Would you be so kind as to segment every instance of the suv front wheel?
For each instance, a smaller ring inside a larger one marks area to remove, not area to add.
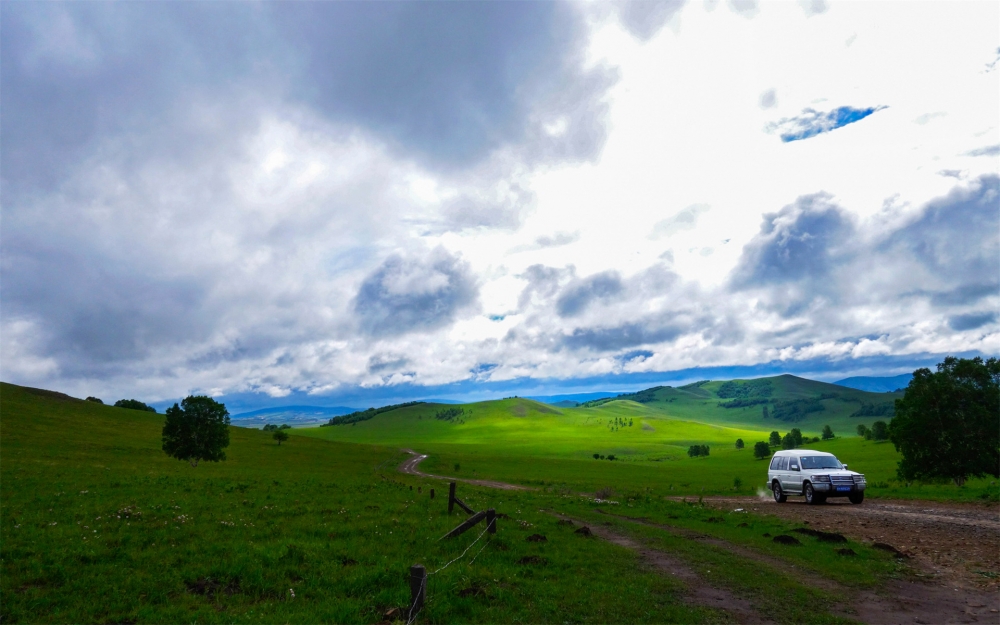
[[[848,498],[852,504],[859,504],[863,502],[864,498],[864,491],[858,491],[860,492],[851,493]]]
[[[825,497],[821,494],[817,494],[814,489],[812,483],[806,482],[803,489],[803,493],[807,504],[812,505],[824,503]]]
[[[783,492],[779,482],[775,480],[772,485],[772,489],[774,500],[778,503],[783,503],[787,501],[787,496]]]

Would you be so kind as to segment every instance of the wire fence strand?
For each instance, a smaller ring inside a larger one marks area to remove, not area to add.
[[[417,599],[426,592],[427,584],[430,577],[444,570],[457,561],[462,559],[469,551],[490,529],[496,522],[495,517],[483,530],[476,539],[469,544],[461,554],[433,572],[426,574],[422,580],[420,589],[417,594]],[[414,608],[417,602],[415,598],[409,609],[407,625],[412,625],[423,606],[414,612]],[[488,539],[472,559],[469,562],[470,566],[483,550],[490,543],[491,539]],[[425,596],[425,605],[430,599]]]

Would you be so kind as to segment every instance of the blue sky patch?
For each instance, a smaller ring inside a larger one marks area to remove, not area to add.
[[[783,142],[790,142],[809,138],[847,125],[861,120],[886,107],[882,106],[863,108],[856,108],[848,106],[843,106],[828,112],[822,112],[811,109],[806,109],[798,116],[780,120],[769,125],[767,129],[770,133],[777,132]]]

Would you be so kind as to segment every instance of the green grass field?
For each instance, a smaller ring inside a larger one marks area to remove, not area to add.
[[[163,415],[110,407],[0,383],[0,594],[0,622],[366,622],[397,621],[409,598],[407,572],[415,562],[435,571],[470,548],[466,555],[430,578],[423,622],[726,622],[727,613],[683,603],[682,584],[639,565],[636,554],[600,540],[582,538],[547,512],[555,510],[592,523],[606,518],[601,505],[578,493],[610,486],[620,503],[614,510],[715,537],[844,583],[871,588],[906,571],[886,554],[852,542],[858,558],[837,558],[822,544],[787,551],[764,536],[791,531],[789,522],[748,513],[735,517],[669,499],[671,495],[732,492],[732,477],[742,477],[745,492],[760,483],[765,464],[731,445],[738,435],[750,444],[763,430],[744,425],[705,424],[674,416],[648,404],[621,400],[593,408],[561,410],[519,399],[468,405],[460,420],[444,421],[433,418],[440,406],[424,405],[386,413],[356,425],[299,430],[280,447],[263,431],[233,427],[227,461],[192,466],[168,457],[159,449]],[[844,622],[829,611],[836,603],[773,566],[749,561],[723,548],[701,548],[666,531],[634,526],[616,518],[611,525],[681,559],[716,584],[750,601],[756,611],[775,622]],[[503,515],[497,535],[480,537],[481,525],[455,540],[438,541],[461,517],[446,513],[445,483],[397,474],[403,445],[432,452],[422,468],[435,472],[526,483],[540,488],[517,493],[460,485],[462,498],[476,509],[493,507]],[[890,475],[895,462],[892,447],[853,438],[819,444],[873,475]],[[912,492],[942,498],[972,498],[986,488],[971,483],[962,490],[944,485],[912,486]],[[711,443],[710,457],[691,459],[684,452],[688,444]],[[811,609],[787,608],[787,597],[812,597]],[[597,452],[621,454],[622,461],[593,460]],[[536,532],[548,537],[542,544],[525,540]]]
[[[817,416],[795,423],[758,419],[757,423],[737,422],[734,418],[744,411],[718,408],[718,397],[677,409],[674,402],[658,400],[646,403],[624,400],[612,401],[593,408],[556,408],[527,399],[509,399],[466,404],[461,420],[438,420],[434,415],[450,406],[425,404],[397,409],[351,425],[295,429],[294,434],[328,440],[411,447],[431,456],[422,464],[426,472],[492,479],[528,485],[560,486],[579,491],[623,485],[655,489],[658,493],[683,495],[732,494],[737,477],[746,493],[766,484],[767,461],[755,460],[752,449],[756,441],[766,441],[772,429],[784,433],[796,426],[807,436],[818,436],[826,420]],[[971,480],[961,489],[949,483],[907,485],[895,480],[898,455],[891,443],[866,441],[854,432],[858,423],[871,424],[876,418],[849,418],[844,411],[858,403],[829,399],[846,405],[830,412],[830,423],[847,420],[845,426],[835,426],[836,439],[811,443],[803,447],[834,453],[853,469],[867,474],[870,496],[975,501],[996,500],[1000,489],[988,479]],[[774,379],[790,388],[786,396],[791,398],[833,386],[781,375]],[[707,443],[712,450],[708,457],[688,458],[688,446]],[[664,389],[655,395],[668,397],[692,390]],[[706,395],[720,383],[709,383],[693,389]],[[594,460],[594,454],[616,456],[616,461]],[[735,449],[736,438],[743,438],[746,448]],[[873,394],[845,389],[862,398]]]

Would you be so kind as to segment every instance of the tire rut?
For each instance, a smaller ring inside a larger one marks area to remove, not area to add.
[[[633,539],[599,525],[589,525],[578,519],[550,511],[544,511],[555,517],[588,527],[593,535],[601,539],[634,552],[646,566],[683,582],[686,589],[684,600],[688,605],[715,609],[731,615],[736,622],[744,624],[769,624],[774,622],[763,618],[748,600],[737,595],[726,589],[711,585],[683,561],[663,551],[651,548]]]

